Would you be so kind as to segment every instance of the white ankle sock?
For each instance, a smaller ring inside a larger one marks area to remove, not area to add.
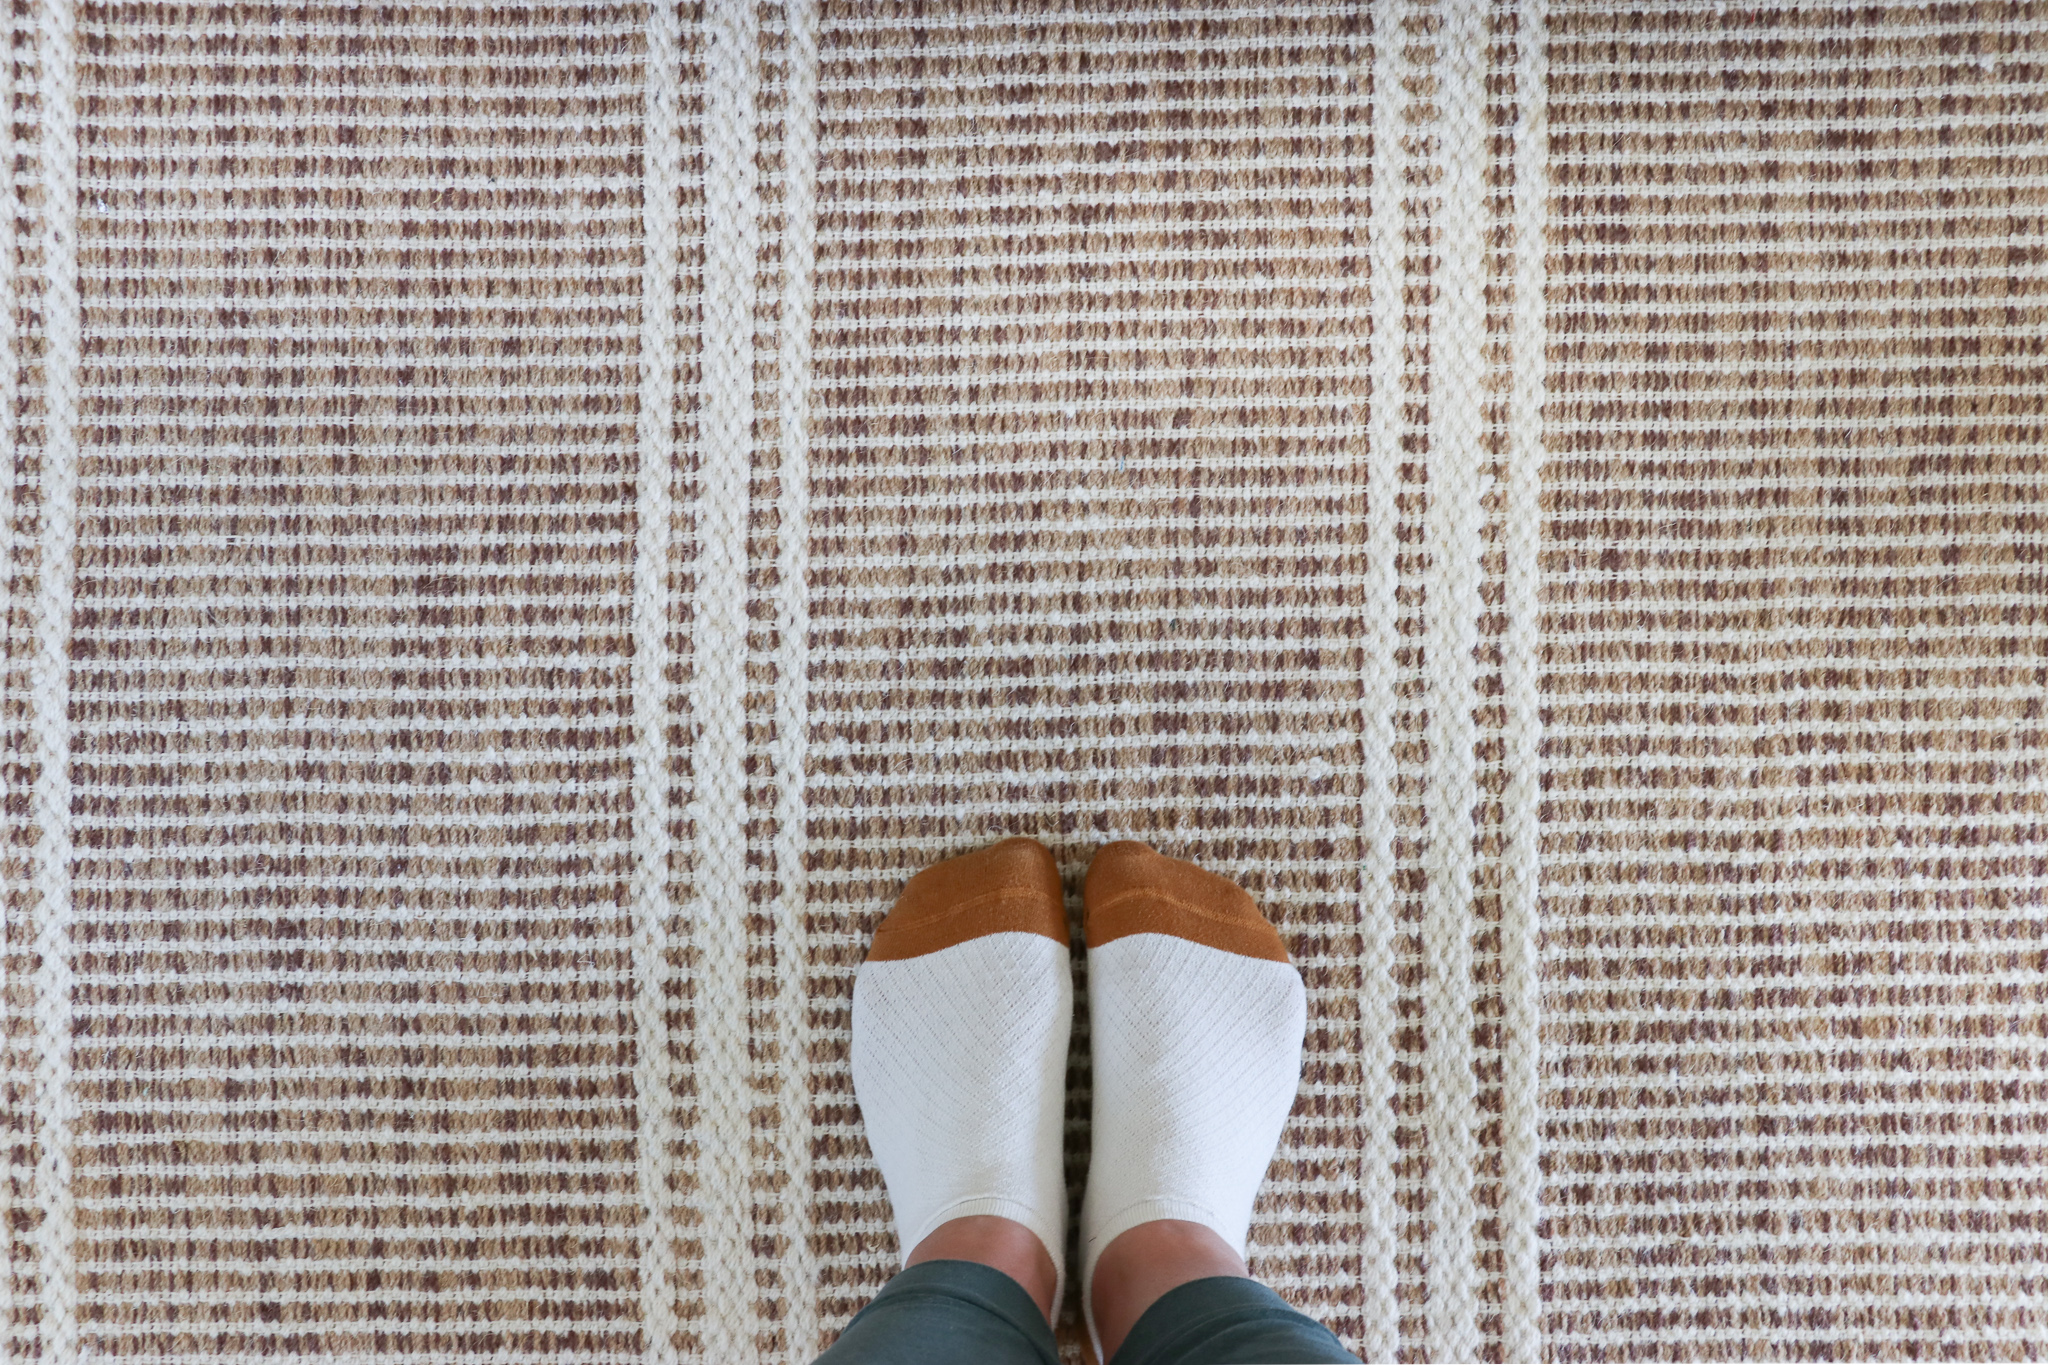
[[[1054,1314],[1064,1282],[1066,1192],[1062,1159],[1066,1065],[1072,1010],[1071,961],[1058,874],[1049,853],[1031,840],[1012,840],[938,866],[915,878],[882,928],[854,983],[851,1070],[870,1145],[888,1188],[903,1257],[943,1222],[972,1215],[997,1215],[1027,1225],[1043,1241],[1056,1271]]]
[[[1133,843],[1117,843],[1099,851],[1086,883],[1093,1078],[1092,1156],[1082,1215],[1082,1305],[1093,1336],[1092,1275],[1101,1252],[1122,1232],[1155,1219],[1203,1223],[1242,1255],[1254,1203],[1298,1089],[1306,994],[1279,938],[1246,893],[1226,880]]]

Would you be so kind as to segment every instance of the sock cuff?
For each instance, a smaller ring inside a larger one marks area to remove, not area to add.
[[[1196,1201],[1170,1197],[1154,1197],[1134,1201],[1101,1220],[1082,1240],[1080,1289],[1089,1329],[1093,1332],[1092,1307],[1092,1276],[1100,1256],[1119,1235],[1142,1224],[1158,1220],[1175,1220],[1200,1224],[1215,1233],[1241,1256],[1244,1251],[1248,1229],[1227,1227],[1223,1218],[1209,1206]]]

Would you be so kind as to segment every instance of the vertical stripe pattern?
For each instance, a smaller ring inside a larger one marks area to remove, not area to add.
[[[1396,1359],[1400,1338],[1396,1254],[1397,1239],[1394,1044],[1400,1015],[1394,953],[1397,927],[1396,798],[1400,783],[1395,750],[1399,639],[1399,496],[1408,340],[1403,323],[1404,257],[1409,190],[1394,113],[1407,72],[1404,30],[1412,8],[1405,0],[1390,0],[1370,12],[1370,194],[1366,231],[1366,266],[1370,287],[1370,396],[1367,414],[1361,651],[1360,988],[1359,1090],[1361,1206],[1361,1354],[1370,1362]]]
[[[754,349],[759,221],[757,100],[760,13],[751,0],[712,0],[705,14],[705,250],[701,392],[701,464],[693,517],[698,539],[691,706],[694,786],[687,809],[695,840],[695,876],[685,914],[693,971],[692,996],[696,1218],[701,1237],[702,1359],[732,1361],[753,1350],[754,1309],[750,1171],[753,1159],[748,1076],[745,681],[749,472],[755,412]]]
[[[1500,937],[1502,1013],[1501,1026],[1501,1352],[1506,1361],[1543,1359],[1538,1219],[1541,1201],[1540,1124],[1541,1042],[1539,1029],[1540,771],[1541,484],[1544,458],[1546,227],[1548,221],[1547,0],[1526,0],[1516,8],[1514,77],[1513,180],[1514,267],[1506,471],[1503,482],[1501,692],[1504,715]]]
[[[72,635],[79,473],[80,308],[78,235],[76,17],[70,0],[41,0],[37,5],[37,96],[42,176],[43,437],[37,575],[33,615],[29,751],[35,774],[29,802],[34,826],[32,939],[36,962],[33,1003],[35,1152],[34,1191],[40,1356],[53,1360],[71,1360],[79,1347],[73,1168],[77,1105],[73,1087],[74,972]]]
[[[1429,1348],[1433,1360],[1473,1360],[1479,1354],[1477,1228],[1473,1170],[1478,1157],[1477,1079],[1474,1071],[1473,960],[1475,869],[1473,822],[1478,798],[1475,654],[1480,600],[1483,453],[1479,432],[1486,327],[1482,275],[1485,46],[1480,42],[1480,9],[1454,3],[1440,11],[1435,65],[1440,179],[1435,306],[1431,314],[1432,384],[1429,419],[1426,541],[1429,563],[1425,602],[1429,771],[1423,939],[1426,958],[1424,1079],[1430,1153]]]
[[[1310,991],[1303,1080],[1252,1224],[1252,1268],[1371,1360],[2033,1359],[2047,1338],[2048,998],[2042,984],[2048,623],[2043,141],[2048,12],[2038,0],[1891,9],[1507,0],[596,4],[80,6],[33,0],[9,19],[0,233],[0,1076],[6,1092],[4,1359],[809,1362],[889,1276],[899,1253],[847,1071],[850,986],[875,922],[918,868],[1010,833],[1046,839],[1074,891],[1100,843],[1132,836],[1240,879],[1280,925]],[[1088,1171],[1089,1022],[1081,961],[1066,1153],[1076,1203]]]
[[[779,1167],[782,1228],[777,1270],[782,1284],[781,1333],[784,1359],[802,1365],[820,1349],[812,1211],[811,947],[809,917],[807,762],[809,755],[809,426],[817,153],[818,7],[814,0],[795,0],[786,11],[783,144],[780,324],[776,421],[778,485],[774,617],[773,773],[777,784],[772,847],[775,1076],[774,1164]]]
[[[846,1076],[846,1002],[868,932],[907,876],[936,858],[1011,833],[1045,838],[1076,882],[1099,843],[1129,834],[1244,879],[1282,924],[1309,985],[1311,1023],[1303,1090],[1252,1231],[1254,1265],[1355,1340],[1361,1322],[1358,911],[1360,506],[1349,420],[1364,402],[1369,300],[1350,213],[1364,150],[1360,17],[1353,7],[1309,4],[1083,14],[875,7],[829,15],[821,41],[817,304],[812,409],[812,837],[821,1209],[835,1214],[819,1253],[827,1330],[844,1323],[884,1279],[897,1249]],[[1086,1158],[1085,1016],[1079,1021],[1069,1139]]]
[[[1428,42],[1430,16],[1421,6],[1403,3],[1373,10],[1375,63],[1372,120],[1375,180],[1388,187],[1377,207],[1375,336],[1375,392],[1387,395],[1374,419],[1386,429],[1377,442],[1388,454],[1380,508],[1370,510],[1368,533],[1376,543],[1391,539],[1395,549],[1375,571],[1395,610],[1393,651],[1367,659],[1387,672],[1391,695],[1365,697],[1375,714],[1364,722],[1391,730],[1391,856],[1396,1028],[1389,1058],[1395,1093],[1396,1322],[1388,1358],[1423,1359],[1428,1337],[1431,1144],[1424,1075],[1429,1041],[1425,1025],[1423,921],[1429,738],[1425,658],[1414,642],[1422,635],[1424,595],[1416,582],[1429,566],[1421,520],[1428,445],[1430,292],[1434,260],[1429,244],[1434,178],[1428,163],[1428,70],[1436,49]]]
[[[215,1360],[259,1355],[432,1360],[622,1360],[642,1352],[642,1196],[637,1157],[633,763],[636,403],[640,382],[646,19],[641,7],[183,9],[87,6],[79,13],[77,590],[70,623],[74,860],[72,1021],[77,1352],[47,1359]]]
[[[1544,1148],[1549,1161],[1545,1342],[1558,1360],[2037,1359],[2048,1336],[2048,811],[2042,707],[2048,692],[2048,395],[2041,344],[2048,317],[2048,10],[2040,6],[1690,10],[1585,4],[1551,9],[1549,98],[1556,211],[1545,476]]]
[[[0,129],[6,174],[0,189],[0,305],[6,310],[0,318],[0,405],[0,639],[0,854],[0,1083],[4,1083],[5,1184],[0,1186],[0,1232],[7,1240],[4,1316],[0,1321],[0,1358],[11,1360],[32,1352],[40,1320],[39,1264],[32,1239],[40,1223],[35,1196],[36,1126],[33,1101],[37,1047],[34,1019],[33,866],[40,835],[28,808],[34,773],[29,739],[34,716],[32,687],[34,592],[40,566],[36,555],[42,428],[25,411],[39,384],[28,360],[39,341],[40,253],[35,187],[39,176],[39,120],[31,110],[37,67],[36,13],[9,15],[6,22],[5,127]]]
[[[23,208],[17,169],[19,104],[26,83],[18,73],[25,66],[32,71],[33,42],[10,11],[4,31],[4,61],[0,61],[0,76],[6,87],[0,94],[0,162],[6,170],[0,176],[0,612],[0,660],[11,661],[14,654],[11,610],[18,539],[16,521],[23,461],[19,407],[22,390],[22,333],[20,313],[24,300],[19,222]],[[12,671],[0,662],[0,716],[5,716],[5,697],[13,690]],[[25,64],[15,50],[26,40],[30,40],[30,62]],[[6,826],[4,805],[0,805],[0,831]],[[0,771],[0,792],[10,775]],[[4,834],[0,834],[0,851],[6,848]]]
[[[670,758],[672,557],[677,465],[678,301],[681,276],[683,31],[680,13],[674,3],[656,3],[648,9],[645,122],[642,143],[643,260],[641,276],[634,569],[632,594],[632,871],[628,891],[631,907],[637,1181],[642,1218],[638,1270],[643,1348],[650,1365],[675,1361],[680,1343],[676,1162],[680,1136],[675,1114],[675,1047],[670,1024],[674,784]]]

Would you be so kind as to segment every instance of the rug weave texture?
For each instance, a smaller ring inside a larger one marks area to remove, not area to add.
[[[2048,1336],[2048,5],[1407,0],[1051,5],[1032,0],[300,3],[11,0],[0,138],[0,873],[4,873],[4,1361],[808,1362],[889,1276],[899,1253],[848,1075],[850,985],[874,924],[918,868],[1009,834],[1045,840],[1077,897],[1093,849],[1132,837],[1239,879],[1276,921],[1309,987],[1304,1078],[1251,1233],[1253,1270],[1369,1360],[2043,1360]],[[1085,963],[1079,957],[1067,1159],[1077,1208],[1089,1139]]]

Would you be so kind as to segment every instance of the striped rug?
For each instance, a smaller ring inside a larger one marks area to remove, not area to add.
[[[1095,846],[1133,836],[1241,879],[1281,926],[1310,986],[1306,1074],[1252,1232],[1254,1270],[1370,1360],[2043,1360],[2048,1337],[2048,5],[1421,0],[1053,4],[1030,0],[301,3],[15,0],[8,9],[0,256],[0,494],[7,1286],[0,1360],[806,1362],[891,1274],[898,1251],[847,1073],[850,984],[871,927],[915,869],[1010,833],[1046,840],[1074,890]],[[1089,1087],[1085,1014],[1076,1030],[1067,1157],[1079,1202]]]

